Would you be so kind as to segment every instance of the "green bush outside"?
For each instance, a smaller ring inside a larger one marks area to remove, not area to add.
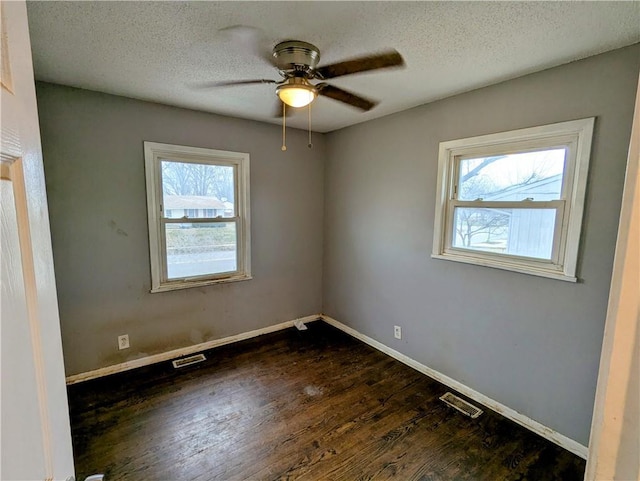
[[[185,228],[178,226],[168,226],[166,233],[167,250],[169,254],[186,254],[204,252],[211,250],[235,250],[236,246],[236,239],[235,224],[230,224],[204,225],[190,225]]]

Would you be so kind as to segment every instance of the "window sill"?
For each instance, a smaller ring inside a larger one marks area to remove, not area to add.
[[[249,275],[238,275],[236,276],[217,279],[195,280],[188,281],[182,280],[169,283],[163,284],[150,290],[150,293],[156,293],[193,288],[218,284],[251,280],[253,276]]]
[[[505,270],[531,275],[559,280],[563,281],[577,283],[577,278],[573,276],[569,276],[559,271],[549,270],[518,264],[497,261],[492,259],[446,254],[432,254],[431,258],[464,263]]]

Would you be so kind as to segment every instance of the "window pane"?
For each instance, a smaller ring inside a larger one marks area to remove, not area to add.
[[[454,219],[453,247],[496,253],[550,260],[552,255],[556,209],[497,209],[475,208],[455,208]]]
[[[235,217],[234,167],[230,166],[195,163],[178,162],[167,160],[161,160],[164,215],[167,218],[202,218]]]
[[[477,158],[461,159],[459,169],[459,186],[458,199],[463,200],[506,201],[521,201],[527,199],[538,201],[556,200],[561,199],[562,177],[565,161],[566,148],[556,148],[541,151]]]
[[[235,222],[229,222],[217,223],[196,223],[165,224],[167,251],[167,273],[169,279],[175,279],[237,271],[237,235]]]

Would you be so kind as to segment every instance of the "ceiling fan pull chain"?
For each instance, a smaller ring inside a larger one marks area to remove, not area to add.
[[[308,147],[310,150],[313,146],[312,143],[312,139],[311,120],[311,102],[308,106],[308,132],[309,136],[308,143]]]
[[[286,143],[286,105],[283,101],[282,103],[283,111],[283,120],[282,145],[281,149],[282,151],[286,151],[287,150]]]

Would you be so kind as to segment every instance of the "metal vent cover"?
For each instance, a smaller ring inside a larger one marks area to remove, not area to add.
[[[179,368],[201,362],[206,360],[206,357],[202,353],[178,359],[172,361],[174,368]]]
[[[475,419],[481,415],[483,411],[476,407],[459,397],[450,392],[448,392],[439,398],[439,399],[455,409],[468,416]]]

